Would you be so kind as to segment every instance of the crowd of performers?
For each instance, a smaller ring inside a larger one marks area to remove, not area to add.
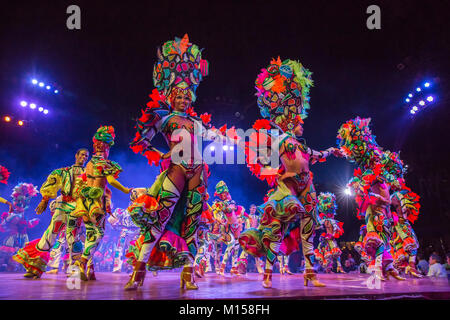
[[[331,155],[353,161],[357,167],[349,184],[354,191],[358,209],[356,216],[364,222],[356,248],[367,265],[380,279],[387,280],[389,276],[402,281],[401,273],[419,277],[414,264],[418,243],[412,227],[419,213],[418,196],[406,187],[404,178],[405,168],[397,153],[384,150],[377,144],[369,126],[370,118],[354,118],[339,127],[337,146],[321,151],[310,149],[303,137],[303,124],[309,108],[309,91],[313,84],[310,71],[294,60],[273,59],[256,77],[257,102],[262,118],[255,121],[249,141],[245,141],[236,135],[234,128],[212,126],[210,114],[197,115],[193,109],[198,85],[209,72],[209,64],[202,56],[202,51],[185,36],[163,44],[158,50],[153,76],[155,87],[146,106],[136,124],[136,134],[130,146],[133,151],[146,157],[150,165],[159,165],[161,170],[152,185],[135,188],[124,187],[117,179],[122,170],[120,164],[108,159],[110,149],[114,144],[115,134],[113,126],[100,126],[93,138],[93,155],[89,161],[89,149],[80,149],[75,153],[75,165],[53,170],[40,189],[42,199],[35,211],[41,215],[49,205],[52,216],[50,224],[40,238],[28,241],[25,230],[34,226],[38,220],[25,221],[23,214],[31,197],[37,195],[37,188],[28,184],[19,184],[14,190],[12,202],[0,198],[10,209],[2,217],[2,229],[12,230],[4,245],[21,248],[11,257],[26,269],[25,278],[40,278],[45,271],[56,273],[62,260],[85,281],[95,280],[94,265],[110,263],[115,273],[124,270],[128,264],[132,270],[129,280],[124,286],[125,290],[137,290],[143,285],[147,271],[181,268],[180,286],[189,290],[199,288],[195,280],[214,270],[219,275],[224,276],[229,265],[232,276],[246,274],[251,258],[263,279],[262,286],[271,289],[273,268],[278,262],[280,273],[292,274],[288,267],[289,255],[301,249],[304,260],[304,285],[325,286],[318,278],[314,268],[317,260],[328,273],[336,262],[338,272],[343,272],[340,260],[341,252],[336,241],[343,233],[343,224],[335,219],[337,208],[335,195],[329,192],[315,193],[311,165],[324,161]],[[207,180],[211,173],[202,157],[201,140],[232,143],[245,150],[247,166],[256,177],[267,182],[269,190],[260,206],[252,205],[248,212],[234,201],[225,182],[221,180],[215,187],[214,200],[208,205]],[[118,208],[112,211],[111,186],[129,195],[130,205],[124,209]],[[150,143],[158,132],[164,136],[170,152],[164,153]],[[321,230],[318,247],[313,247],[316,230]],[[272,167],[269,158],[278,158],[280,165]],[[3,181],[10,173],[2,167]],[[187,150],[189,155],[179,160],[181,154]],[[180,154],[179,146],[183,143],[185,147]]]

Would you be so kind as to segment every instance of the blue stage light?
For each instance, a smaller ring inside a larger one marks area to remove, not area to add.
[[[424,104],[426,103],[422,100],[418,103],[422,106],[426,105]]]
[[[420,92],[421,90],[420,86],[419,88],[418,86],[416,89],[417,92]]]
[[[39,86],[42,87],[44,87],[44,83],[43,82],[39,82]]]
[[[411,109],[410,112],[411,114],[415,114],[417,112],[415,110]]]
[[[216,149],[214,148],[216,147],[212,146],[209,148],[213,151]]]
[[[228,146],[226,144],[224,147],[223,145],[223,150],[227,151],[228,150]]]
[[[21,101],[20,104],[22,107],[25,107],[29,104],[25,101]]]
[[[41,112],[45,109],[42,107],[40,107],[38,108],[39,112]]]
[[[435,99],[431,96],[428,96],[427,99],[427,101],[431,102]]]
[[[51,88],[50,84],[49,86],[48,84],[46,87],[47,90],[50,90]]]
[[[59,91],[58,90],[54,90],[54,92],[56,95]]]
[[[44,114],[48,114],[49,112],[46,108],[43,112]]]
[[[413,96],[414,95],[410,93],[409,92],[408,97],[412,98]]]
[[[35,109],[36,108],[36,104],[35,103],[31,103],[30,106],[31,109]]]
[[[405,99],[406,102],[410,102],[410,99],[408,98]]]
[[[412,110],[417,111],[418,111],[418,110],[417,106],[413,106]]]
[[[424,84],[425,85],[423,86],[428,88],[430,85],[430,84],[431,83],[427,82]]]
[[[32,79],[31,81],[33,85],[35,85],[39,82],[35,79]]]
[[[234,146],[230,146],[230,150],[234,150]]]
[[[348,187],[346,189],[345,187],[344,194],[346,194],[348,196],[352,195],[351,189]]]

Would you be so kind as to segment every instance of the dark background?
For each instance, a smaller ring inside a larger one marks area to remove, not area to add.
[[[145,157],[134,154],[127,146],[134,136],[134,118],[138,117],[153,88],[152,71],[156,56],[156,48],[164,42],[188,33],[191,42],[205,49],[202,54],[210,63],[210,75],[204,79],[197,92],[196,112],[212,112],[212,123],[217,126],[225,124],[247,129],[260,116],[256,104],[254,81],[260,69],[267,66],[272,57],[297,59],[313,72],[314,87],[311,91],[311,109],[305,123],[305,138],[311,147],[319,150],[335,145],[337,130],[343,122],[358,115],[372,118],[372,128],[381,147],[401,152],[402,159],[408,164],[407,185],[421,196],[421,214],[414,227],[420,239],[440,242],[447,237],[450,224],[448,128],[449,113],[448,106],[449,43],[448,12],[443,1],[298,1],[284,3],[280,1],[223,1],[217,2],[131,1],[115,4],[105,1],[50,1],[2,4],[0,67],[0,116],[9,115],[26,121],[25,126],[19,127],[13,123],[0,122],[0,162],[12,172],[8,185],[0,185],[0,194],[6,199],[17,182],[31,182],[39,186],[53,169],[72,164],[76,148],[91,147],[92,136],[99,125],[114,125],[117,137],[109,158],[120,163],[124,169],[119,179],[124,185],[135,187],[150,186],[160,168],[147,166]],[[330,191],[338,194],[338,219],[344,222],[345,233],[341,240],[354,241],[358,236],[360,223],[356,218],[353,200],[343,195],[342,191],[355,166],[343,160],[330,158],[327,163],[312,166],[318,191]],[[226,180],[234,200],[248,208],[251,203],[261,204],[268,186],[251,175],[244,165],[212,165],[208,191],[212,196],[216,182]],[[435,94],[436,102],[412,118],[404,101],[406,94],[426,80],[433,84],[429,91]],[[366,7],[375,3],[381,7],[381,30],[368,30],[366,26]],[[81,9],[81,30],[67,30],[66,25],[66,7],[76,3]],[[51,111],[47,116],[17,105],[21,99],[39,101]],[[61,92],[57,96],[30,85],[31,77],[57,85]],[[40,225],[29,233],[31,239],[39,235],[51,219],[48,213],[42,215]],[[113,201],[116,207],[126,207],[127,195],[113,191]],[[26,215],[34,217],[33,209],[41,198],[35,197]],[[156,139],[156,146],[168,150],[161,139]],[[448,250],[440,244],[439,250]]]

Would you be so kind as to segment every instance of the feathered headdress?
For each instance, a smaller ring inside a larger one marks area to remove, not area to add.
[[[397,189],[401,189],[403,182],[402,184],[403,177],[406,172],[403,162],[399,157],[399,153],[393,152],[387,150],[382,153],[381,163],[383,166],[383,177],[385,178],[386,182]]]
[[[10,173],[6,167],[0,165],[0,183],[8,184],[7,183],[7,181],[10,175]]]
[[[30,183],[19,183],[19,184],[15,186],[11,195],[13,199],[13,206],[18,208],[27,209],[32,197],[36,196],[38,193],[37,187]]]
[[[369,127],[371,119],[369,118],[363,118],[357,117],[348,121],[339,128],[337,138],[337,143],[345,155],[350,161],[355,162],[364,170],[373,167],[374,164],[380,161],[381,155],[380,149]]]
[[[270,120],[282,129],[284,132],[292,130],[307,117],[307,109],[309,109],[309,91],[313,84],[310,71],[302,66],[300,62],[289,59],[282,61],[279,56],[277,60],[273,59],[267,68],[262,69],[255,82],[258,99],[257,101],[262,117]]]
[[[336,200],[336,196],[332,193],[328,192],[322,193],[324,192],[321,192],[318,197],[318,204],[319,216],[322,218],[328,217],[329,218],[333,218],[336,214],[337,207]]]
[[[215,188],[216,192],[215,190],[214,196],[217,196],[225,192],[229,193],[229,190],[225,182],[224,181],[220,181],[216,184]]]
[[[114,145],[115,134],[113,126],[101,126],[97,131],[94,136],[93,139],[94,144],[97,144],[98,142],[102,142],[106,144],[110,147]]]
[[[154,85],[160,93],[166,97],[166,102],[170,104],[172,93],[176,93],[179,90],[187,90],[191,96],[193,102],[196,99],[195,92],[203,77],[208,75],[209,71],[209,64],[207,60],[202,59],[202,50],[196,45],[189,42],[189,38],[186,33],[183,38],[175,37],[175,40],[165,42],[157,51],[158,61],[154,64],[153,79]]]

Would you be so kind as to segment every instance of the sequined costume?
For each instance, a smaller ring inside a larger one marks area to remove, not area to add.
[[[257,208],[262,217],[258,229],[249,229],[242,233],[239,241],[244,250],[257,257],[266,257],[263,285],[266,289],[271,287],[272,269],[281,248],[286,256],[299,249],[298,244],[301,240],[305,262],[304,284],[307,285],[309,281],[318,286],[325,286],[318,281],[313,268],[314,250],[313,245],[314,231],[318,223],[316,208],[317,200],[309,165],[318,161],[322,162],[331,153],[337,153],[334,147],[322,152],[315,151],[306,146],[305,140],[297,136],[303,133],[302,122],[308,116],[306,111],[309,107],[309,89],[312,85],[311,73],[298,62],[288,59],[283,61],[279,58],[272,60],[269,66],[261,71],[256,80],[258,103],[261,114],[266,119],[257,120],[252,127],[258,131],[251,136],[247,146],[247,164],[251,171],[259,178],[266,181],[271,185],[275,185],[275,189],[264,204]],[[271,166],[269,158],[278,157],[282,164],[275,168]],[[270,147],[270,157],[266,150]],[[277,133],[272,129],[278,129]]]

